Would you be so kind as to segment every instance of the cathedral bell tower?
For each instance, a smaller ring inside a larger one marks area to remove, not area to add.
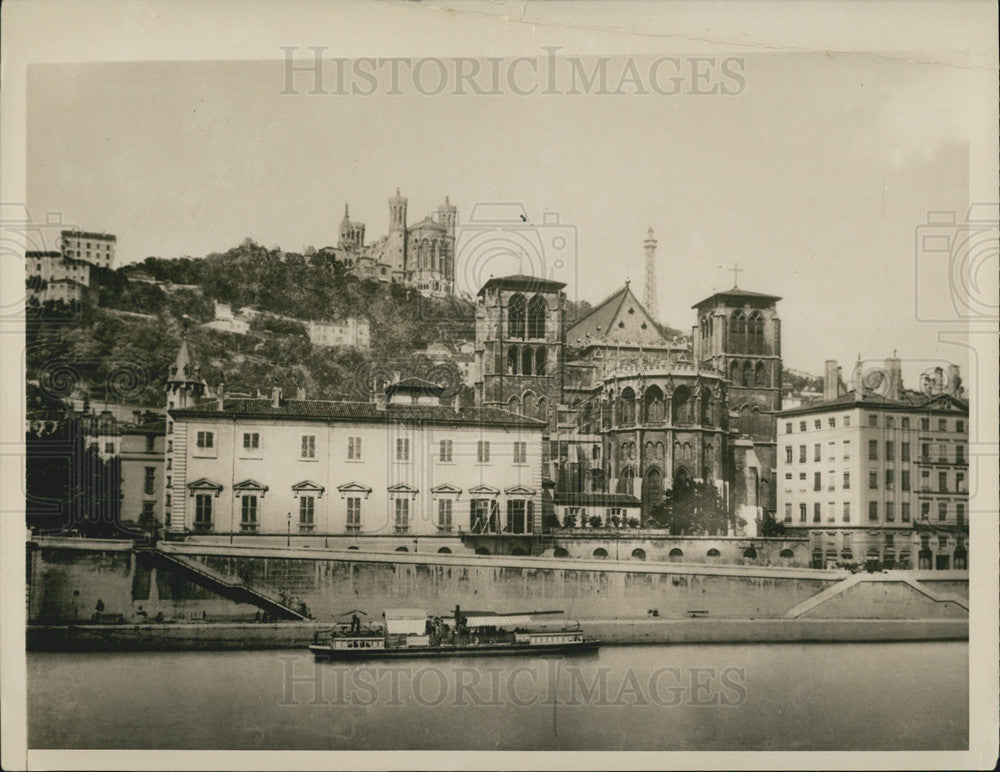
[[[559,405],[562,401],[564,346],[564,325],[565,283],[524,275],[513,276],[489,279],[478,292],[476,323],[476,360],[479,377],[476,384],[478,402],[485,406],[494,406],[530,417],[547,421],[550,432],[555,430]]]
[[[182,340],[175,362],[171,367],[166,381],[167,403],[167,409],[182,409],[193,406],[205,393],[206,383],[201,379],[200,367],[192,363],[188,346],[186,340]]]

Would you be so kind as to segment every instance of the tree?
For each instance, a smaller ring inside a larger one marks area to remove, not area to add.
[[[666,492],[663,501],[651,510],[650,516],[659,526],[667,528],[672,535],[723,535],[728,532],[730,518],[716,488],[708,483],[685,480],[678,480],[672,490]]]

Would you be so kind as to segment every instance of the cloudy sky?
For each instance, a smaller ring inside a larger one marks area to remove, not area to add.
[[[881,358],[896,350],[906,361],[910,385],[925,364],[941,358],[967,364],[964,348],[938,340],[943,325],[920,320],[915,286],[936,288],[938,301],[948,300],[947,257],[916,260],[915,233],[930,211],[955,210],[961,219],[969,204],[970,79],[963,68],[870,54],[736,52],[743,81],[726,80],[735,94],[696,94],[687,60],[682,60],[682,92],[664,96],[649,88],[648,75],[655,53],[633,59],[648,93],[628,84],[623,94],[567,93],[519,96],[502,82],[499,95],[454,94],[454,63],[444,60],[449,84],[439,95],[419,94],[410,76],[400,78],[400,94],[390,94],[384,69],[374,95],[312,94],[312,74],[295,75],[298,94],[284,94],[284,61],[121,62],[32,66],[27,79],[27,200],[32,213],[60,212],[65,223],[117,234],[119,264],[149,257],[200,256],[236,245],[247,237],[288,250],[333,244],[346,201],[354,218],[366,222],[369,241],[387,232],[387,199],[398,185],[409,200],[409,220],[414,223],[449,196],[465,221],[480,202],[519,202],[534,225],[555,211],[568,244],[558,265],[552,255],[541,261],[579,297],[595,303],[629,278],[642,296],[644,237],[651,226],[659,242],[657,272],[660,319],[685,329],[693,323],[692,303],[733,284],[732,264],[740,263],[739,286],[780,296],[785,365],[821,374],[823,359]],[[480,274],[514,272],[518,259],[513,255],[476,268]],[[627,57],[614,55],[608,65],[610,90],[630,65]],[[334,39],[330,32],[297,42],[299,52]],[[561,78],[572,69],[565,48],[557,58]],[[330,64],[322,87],[336,89]],[[524,66],[520,83],[540,82]],[[582,58],[587,73],[596,61]],[[426,84],[438,78],[428,67]]]

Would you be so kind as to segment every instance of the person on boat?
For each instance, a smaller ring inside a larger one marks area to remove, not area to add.
[[[361,629],[360,619],[356,614],[352,614],[350,631],[353,635],[353,633],[360,633]]]

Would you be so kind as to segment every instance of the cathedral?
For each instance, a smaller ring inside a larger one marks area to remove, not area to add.
[[[389,199],[389,233],[370,243],[365,243],[365,223],[350,219],[349,206],[345,205],[344,215],[339,227],[337,247],[323,247],[320,252],[345,265],[351,273],[361,278],[388,283],[398,283],[413,287],[426,296],[435,297],[446,297],[454,294],[455,276],[455,236],[457,208],[446,198],[436,211],[413,225],[407,225],[407,200],[397,187],[395,195]]]
[[[697,315],[690,339],[667,336],[655,318],[655,243],[651,231],[646,242],[647,276],[646,303],[640,302],[628,282],[578,319],[566,320],[564,283],[526,275],[490,278],[478,292],[476,327],[477,401],[547,422],[546,476],[558,492],[627,494],[640,499],[644,517],[680,479],[703,481],[715,485],[744,535],[755,535],[764,518],[775,511],[776,415],[781,407],[781,354],[778,297],[738,288],[715,293],[692,306]]]

